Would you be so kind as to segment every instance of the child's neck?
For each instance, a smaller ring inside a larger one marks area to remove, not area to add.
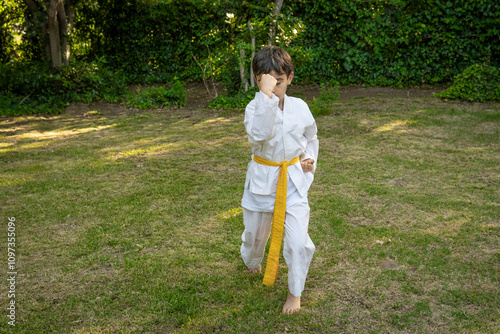
[[[282,111],[284,110],[284,96],[282,100],[281,98],[278,104],[279,109]]]

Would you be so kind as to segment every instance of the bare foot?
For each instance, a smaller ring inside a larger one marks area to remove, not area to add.
[[[282,312],[282,313],[287,314],[292,314],[300,310],[300,296],[296,297],[289,292],[288,290],[288,294],[287,299],[283,307]]]
[[[259,267],[253,268],[248,268],[249,273],[252,274],[261,273],[261,265],[257,266]]]

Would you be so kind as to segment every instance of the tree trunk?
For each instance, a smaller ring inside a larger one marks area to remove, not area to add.
[[[57,68],[62,67],[61,46],[60,32],[58,19],[57,10],[62,0],[49,0],[47,8],[48,20],[48,30],[50,45],[50,53],[52,62],[52,66]]]
[[[45,59],[49,62],[51,61],[50,44],[49,38],[47,38],[48,32],[47,22],[45,22],[41,24],[41,28],[44,44],[44,53]]]
[[[69,57],[70,53],[68,43],[68,21],[66,15],[65,7],[63,1],[59,1],[57,9],[57,16],[59,24],[60,40],[62,61],[65,66],[69,66]]]
[[[68,41],[69,32],[74,20],[75,9],[70,0],[46,0],[46,14],[42,7],[36,0],[22,0],[31,12],[36,21],[41,21],[40,28],[42,38],[46,40],[45,49],[45,56],[51,63],[53,67],[61,67],[69,64],[70,49]]]
[[[269,46],[273,45],[276,34],[276,28],[278,16],[280,12],[283,2],[283,0],[276,0],[274,9],[273,10],[271,14],[272,19],[269,34],[268,46]]]
[[[245,77],[245,64],[244,66],[245,60],[245,50],[246,49],[242,48],[240,50],[240,65],[239,67],[240,71],[241,87],[246,93],[248,90],[248,83]]]
[[[68,38],[73,29],[74,18],[75,14],[75,8],[73,4],[72,4],[70,0],[66,1],[65,10],[66,11],[68,20],[67,34]],[[71,52],[70,48],[68,48],[68,61]]]
[[[75,8],[73,4],[68,0],[65,5],[65,10],[67,14],[68,20],[68,29],[69,29],[73,26],[75,13]]]
[[[251,39],[252,49],[251,55],[250,72],[250,81],[251,87],[255,87],[255,81],[252,64],[255,53],[255,36],[253,32],[253,27],[250,20],[248,20],[247,25],[251,35]]]

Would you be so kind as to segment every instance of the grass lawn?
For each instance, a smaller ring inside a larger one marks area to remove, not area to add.
[[[0,253],[4,255],[0,332],[27,333],[489,333],[500,333],[500,249],[500,104],[469,104],[442,102],[434,98],[390,98],[370,97],[336,101],[333,115],[318,117],[320,156],[314,183],[310,191],[311,218],[310,235],[317,246],[302,299],[303,309],[296,315],[279,314],[287,293],[287,268],[281,258],[279,279],[273,287],[262,286],[262,276],[246,274],[238,251],[243,227],[240,203],[250,150],[243,126],[243,111],[223,112],[185,108],[113,115],[97,110],[78,116],[65,114],[45,117],[0,117],[0,216],[3,232],[0,244]],[[16,218],[16,328],[8,325],[7,268],[7,218]]]

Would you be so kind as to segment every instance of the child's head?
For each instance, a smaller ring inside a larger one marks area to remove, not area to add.
[[[284,97],[286,93],[288,85],[290,85],[294,76],[292,60],[289,54],[284,50],[275,46],[269,46],[262,49],[255,55],[252,63],[252,67],[258,88],[262,90],[261,83],[261,79],[263,75],[269,75],[276,79],[276,84],[272,92],[280,99],[279,106],[283,110]]]
[[[288,78],[292,72],[293,74],[293,67],[292,60],[289,54],[284,50],[278,47],[274,46],[268,46],[260,50],[254,57],[252,63],[252,67],[255,77],[257,77],[263,74],[268,74],[274,71],[280,75],[286,74]]]

